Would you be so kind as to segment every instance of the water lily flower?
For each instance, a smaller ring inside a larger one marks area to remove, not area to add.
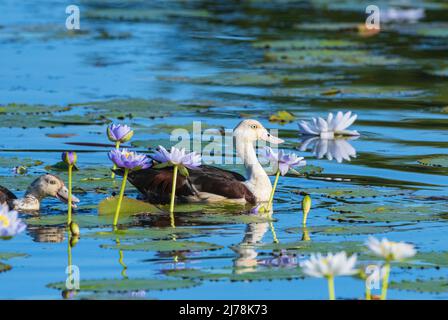
[[[318,118],[312,118],[311,122],[300,120],[299,125],[300,133],[304,135],[316,135],[327,139],[332,138],[335,136],[358,136],[359,134],[356,130],[348,130],[346,129],[356,121],[357,115],[352,115],[351,111],[345,113],[345,114],[339,111],[335,118],[332,112],[328,114],[327,121],[320,117]]]
[[[128,175],[130,171],[135,171],[151,167],[151,163],[149,158],[145,155],[131,152],[127,149],[113,149],[108,154],[109,159],[118,167],[124,170],[123,178],[114,219],[113,225],[116,226],[118,222],[119,215],[122,201],[124,194],[125,189]]]
[[[300,151],[305,151],[310,148],[312,152],[316,158],[321,159],[325,157],[330,161],[334,159],[339,163],[341,163],[345,160],[346,161],[351,161],[351,158],[357,158],[356,149],[350,144],[348,140],[358,139],[357,137],[354,136],[346,138],[323,139],[320,137],[313,137],[304,139],[301,144]]]
[[[174,213],[174,205],[176,186],[177,178],[178,170],[181,175],[185,176],[189,176],[188,169],[195,169],[201,165],[201,155],[196,153],[197,152],[186,153],[185,149],[179,149],[173,146],[169,152],[163,146],[159,146],[155,154],[150,157],[154,160],[160,163],[154,167],[157,168],[162,168],[166,167],[173,166],[173,179],[170,203],[170,213]]]
[[[73,166],[76,164],[77,160],[77,156],[76,152],[70,151],[68,152],[63,152],[61,156],[63,162],[67,163],[68,169],[68,210],[67,221],[67,225],[70,225],[72,221],[72,176]]]
[[[408,258],[413,257],[416,253],[415,247],[411,244],[406,243],[402,242],[393,242],[388,240],[384,237],[381,241],[373,237],[369,237],[369,238],[366,244],[373,254],[384,259],[385,261],[384,272],[381,295],[381,299],[385,300],[387,296],[387,292],[389,276],[390,272],[390,263],[393,261],[402,261]]]
[[[130,127],[126,125],[116,124],[111,124],[107,129],[107,135],[110,141],[115,142],[123,143],[129,141],[132,137],[134,133],[134,132]]]
[[[303,157],[298,157],[295,153],[287,154],[282,151],[280,151],[277,153],[269,147],[264,148],[265,154],[264,152],[264,157],[275,163],[277,170],[275,179],[268,204],[268,208],[271,209],[274,195],[277,185],[280,174],[283,176],[293,167],[298,166],[305,166],[306,162]]]
[[[107,131],[107,135],[109,140],[113,142],[115,142],[115,148],[117,151],[120,147],[120,144],[126,142],[130,140],[134,134],[134,132],[130,127],[126,125],[116,124],[112,124],[108,126]],[[116,177],[114,171],[117,167],[117,166],[118,165],[114,164],[111,176],[112,180]]]
[[[8,238],[12,237],[25,230],[26,226],[18,216],[17,211],[9,210],[9,207],[6,205],[0,205],[0,238]]]
[[[323,278],[327,278],[328,282],[329,294],[330,300],[335,300],[334,281],[334,277],[338,276],[351,275],[355,274],[359,271],[355,267],[357,257],[355,254],[350,257],[347,256],[346,252],[343,251],[335,254],[329,253],[325,256],[319,253],[311,255],[310,259],[303,262],[301,265],[305,274],[314,277]]]

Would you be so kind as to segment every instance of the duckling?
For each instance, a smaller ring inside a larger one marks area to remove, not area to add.
[[[0,204],[7,204],[12,209],[21,212],[35,212],[40,210],[40,204],[43,199],[47,197],[55,197],[64,203],[68,203],[68,190],[61,178],[51,174],[46,174],[39,177],[32,182],[28,188],[23,198],[18,199],[11,191],[4,187],[0,186]],[[79,199],[72,195],[72,208],[76,208],[79,201]]]

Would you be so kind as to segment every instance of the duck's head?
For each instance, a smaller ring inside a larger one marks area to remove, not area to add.
[[[50,174],[46,174],[39,177],[32,183],[28,189],[27,193],[32,194],[38,198],[38,199],[42,199],[46,197],[53,197],[58,199],[64,203],[68,203],[68,190],[63,181],[58,177],[54,175]],[[72,194],[72,208],[76,208],[76,205],[80,200]]]
[[[234,135],[236,139],[244,142],[248,142],[252,143],[258,140],[263,140],[275,144],[279,144],[285,141],[271,134],[264,127],[258,120],[247,119],[242,121],[235,127],[234,131]]]

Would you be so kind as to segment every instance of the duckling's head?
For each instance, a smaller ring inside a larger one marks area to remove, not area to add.
[[[46,174],[39,177],[32,183],[28,189],[27,194],[31,194],[40,200],[46,197],[53,197],[59,199],[61,202],[66,203],[68,202],[68,190],[63,181],[58,177],[54,175],[50,174]],[[77,208],[76,203],[78,203],[79,199],[72,195],[72,208]]]
[[[235,138],[241,141],[248,142],[252,143],[258,140],[263,140],[275,144],[279,144],[285,141],[271,134],[267,130],[259,121],[251,119],[241,121],[234,129],[234,134]]]

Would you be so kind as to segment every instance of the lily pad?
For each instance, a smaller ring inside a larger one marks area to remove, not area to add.
[[[390,227],[384,226],[371,226],[357,225],[341,226],[335,225],[337,226],[319,226],[307,227],[306,230],[311,233],[314,233],[328,235],[353,235],[370,234],[385,233],[394,230]],[[299,234],[303,233],[303,228],[297,227],[289,228],[285,230],[288,233]]]
[[[275,114],[274,114],[269,117],[269,121],[272,122],[287,123],[292,121],[295,120],[295,116],[291,113],[283,110],[284,111],[279,111]]]
[[[324,188],[302,189],[296,193],[319,194],[329,198],[338,199],[366,198],[384,197],[388,197],[408,194],[412,191],[400,189],[393,189],[383,190],[364,187],[359,187],[355,188]]]
[[[115,238],[124,239],[171,239],[174,235],[177,238],[200,234],[204,232],[203,229],[195,228],[152,228],[148,229],[134,229],[111,231],[104,231],[88,234],[82,237],[88,238],[103,239],[117,239]]]
[[[89,215],[74,215],[73,219],[80,227],[85,228],[91,228],[108,226],[112,225],[112,217],[107,216]],[[67,222],[67,215],[44,215],[37,217],[33,217],[25,219],[26,224],[30,226],[65,226]],[[120,223],[130,222],[130,219],[125,217],[120,217]]]
[[[418,160],[419,163],[426,166],[439,167],[448,168],[448,156],[444,155],[440,156],[437,156],[433,157],[425,158]]]
[[[23,253],[11,252],[0,252],[0,260],[8,260],[14,258],[23,257],[27,257],[28,255]]]
[[[127,251],[157,251],[162,252],[185,251],[200,251],[217,250],[223,248],[222,246],[215,244],[205,242],[185,241],[163,240],[157,240],[159,241],[144,242],[140,242],[131,244],[109,245],[101,245],[102,248],[111,249],[117,249]]]
[[[108,280],[84,280],[80,281],[80,291],[103,292],[118,292],[142,290],[154,290],[158,291],[165,290],[172,290],[192,287],[198,285],[199,283],[192,280],[187,280],[155,279],[112,279]],[[66,282],[59,282],[57,283],[51,283],[46,286],[50,288],[60,290],[66,290]]]
[[[441,219],[434,207],[426,206],[409,206],[387,205],[363,204],[348,204],[342,206],[332,207],[328,209],[335,212],[340,212],[341,214],[330,215],[328,219],[343,222],[384,222],[407,221],[428,221]]]
[[[158,213],[162,211],[155,206],[149,203],[126,197],[124,197],[122,201],[120,213],[120,217],[123,215],[134,215],[140,213]],[[98,209],[98,213],[101,215],[114,215],[115,213],[118,202],[118,197],[109,197],[99,203]]]
[[[259,268],[255,269],[249,268],[238,268],[234,269],[230,268],[222,268],[218,269],[210,269],[206,271],[197,269],[186,269],[168,270],[164,272],[167,275],[177,277],[184,279],[191,279],[215,281],[228,280],[233,282],[238,281],[261,281],[284,280],[290,280],[300,278],[304,278],[304,275],[300,268]]]
[[[401,290],[414,291],[424,293],[430,292],[431,293],[443,293],[448,292],[448,280],[444,277],[439,278],[433,278],[426,280],[421,279],[417,279],[413,281],[406,281],[396,282],[392,281],[390,284],[390,288]]]

